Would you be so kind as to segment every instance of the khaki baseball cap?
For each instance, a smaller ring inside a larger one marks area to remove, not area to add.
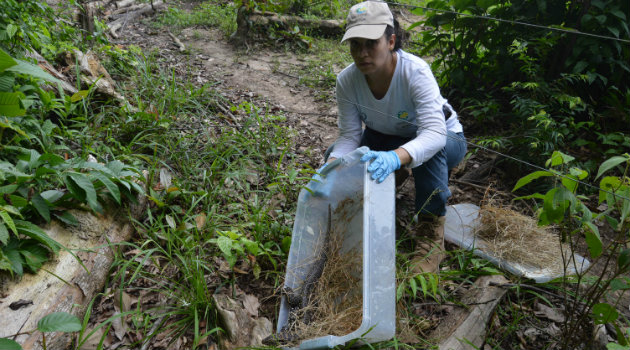
[[[341,42],[351,38],[363,38],[373,40],[379,39],[384,33],[387,25],[394,26],[392,14],[386,2],[378,1],[365,1],[351,7],[350,11],[347,17],[346,31]]]

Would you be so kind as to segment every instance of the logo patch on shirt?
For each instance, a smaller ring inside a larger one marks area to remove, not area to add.
[[[401,111],[397,114],[397,118],[404,120],[407,120],[409,116],[409,113],[405,111]]]

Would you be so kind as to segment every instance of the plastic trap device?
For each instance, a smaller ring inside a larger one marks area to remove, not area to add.
[[[395,176],[390,176],[380,184],[370,178],[367,168],[368,163],[360,162],[360,158],[368,151],[367,147],[362,147],[329,164],[299,194],[284,285],[294,291],[300,291],[313,272],[321,262],[320,257],[331,229],[341,240],[340,253],[355,251],[359,256],[360,266],[353,265],[349,273],[358,279],[357,288],[351,293],[360,293],[362,316],[360,326],[355,330],[343,335],[325,335],[302,340],[295,349],[313,349],[332,348],[356,339],[360,342],[371,343],[388,340],[394,337],[396,320],[395,288]],[[276,333],[281,332],[290,320],[291,308],[286,295],[282,295]]]

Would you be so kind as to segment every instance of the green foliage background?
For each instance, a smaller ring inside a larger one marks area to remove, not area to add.
[[[630,148],[630,33],[629,25],[630,2],[613,0],[575,1],[518,0],[514,1],[436,0],[427,2],[426,6],[439,11],[416,9],[415,13],[425,16],[424,25],[430,28],[422,33],[418,54],[434,56],[433,66],[442,87],[450,99],[456,101],[465,116],[475,117],[470,130],[488,133],[498,129],[504,138],[499,146],[513,155],[541,162],[554,150],[570,148],[575,150],[585,147],[593,152],[590,168],[602,161],[604,156],[618,153]],[[608,37],[604,38],[570,33],[575,30]],[[514,22],[533,24],[537,27],[519,24]],[[493,17],[500,21],[481,17]]]

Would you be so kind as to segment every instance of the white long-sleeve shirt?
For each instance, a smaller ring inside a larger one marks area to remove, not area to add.
[[[330,157],[338,158],[359,147],[362,133],[362,122],[371,129],[385,134],[413,138],[401,146],[410,154],[412,161],[408,166],[412,168],[420,165],[428,160],[446,145],[446,130],[460,133],[463,129],[454,110],[450,118],[446,122],[442,107],[448,102],[441,95],[438,85],[427,63],[420,58],[398,49],[396,67],[388,91],[382,99],[376,99],[369,88],[365,77],[353,63],[344,69],[337,77],[336,94],[337,98],[339,135]]]

